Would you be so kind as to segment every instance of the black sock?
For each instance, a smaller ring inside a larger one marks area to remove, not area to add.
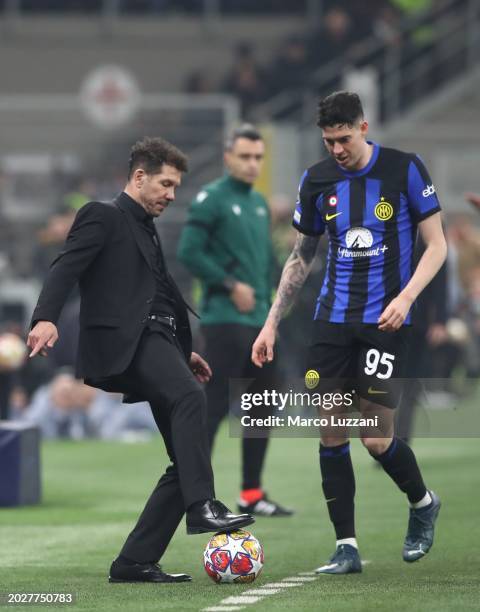
[[[421,500],[425,495],[427,490],[425,485],[413,451],[404,441],[398,438],[393,438],[392,442],[388,449],[380,455],[376,456],[372,455],[382,466],[384,470],[407,496],[410,503],[415,503]]]
[[[261,473],[263,468],[268,442],[268,432],[266,431],[263,438],[243,438],[242,443],[242,473],[243,478],[242,485],[242,489],[253,489],[261,487]]]
[[[350,444],[349,442],[333,447],[326,447],[320,444],[320,466],[322,477],[322,487],[327,503],[330,518],[334,526],[337,540],[351,537],[355,537],[354,510],[355,480],[350,453]]]

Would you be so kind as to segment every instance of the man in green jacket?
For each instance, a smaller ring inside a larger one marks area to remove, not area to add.
[[[207,385],[208,425],[210,440],[212,444],[219,425],[229,411],[229,379],[254,379],[249,392],[260,392],[274,387],[274,370],[270,366],[261,370],[253,366],[250,359],[251,347],[268,314],[272,289],[272,248],[270,234],[270,212],[264,197],[252,188],[260,172],[266,147],[260,134],[252,125],[244,125],[232,132],[226,142],[224,157],[227,173],[221,178],[205,186],[197,195],[191,205],[188,220],[180,240],[178,257],[194,276],[200,280],[202,288],[201,316],[206,356],[213,372],[211,382]],[[243,485],[238,505],[242,510],[263,516],[288,515],[293,512],[268,499],[261,485],[261,475],[268,443],[268,428],[259,433],[260,437],[243,436],[242,445]]]

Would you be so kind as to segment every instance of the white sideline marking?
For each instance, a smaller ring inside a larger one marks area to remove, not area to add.
[[[243,604],[241,603],[247,604],[251,604],[256,603],[261,600],[261,597],[245,596],[231,596],[221,601],[220,604]]]
[[[220,612],[235,611],[244,609],[244,606],[213,606],[204,609],[203,608],[204,612]]]
[[[284,588],[293,587],[297,587],[300,585],[297,583],[278,582],[274,583],[268,583],[264,585],[262,585],[262,588]]]
[[[203,609],[203,612],[224,612],[244,609],[245,606],[239,606],[236,604],[254,604],[261,600],[265,596],[273,595],[279,593],[283,589],[293,587],[299,587],[309,582],[317,580],[317,576],[312,572],[302,572],[295,576],[285,578],[280,582],[275,582],[263,584],[258,588],[245,590],[242,595],[228,597],[220,601],[218,605],[208,607]]]
[[[280,588],[276,588],[271,589],[264,586],[261,587],[256,589],[252,589],[244,592],[244,595],[272,595],[281,592]]]

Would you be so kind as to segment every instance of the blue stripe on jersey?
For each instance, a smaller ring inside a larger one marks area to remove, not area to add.
[[[400,287],[399,293],[408,283],[412,275],[413,247],[413,234],[411,222],[406,220],[410,217],[407,198],[401,193],[400,200],[400,209],[397,217],[398,219],[397,229],[398,233],[400,258],[399,259]],[[410,311],[404,323],[411,323],[411,311]]]
[[[363,322],[376,322],[381,314],[383,306],[383,301],[385,293],[384,273],[384,260],[385,256],[384,252],[379,252],[379,255],[371,259],[368,272],[368,295],[364,311],[363,318]],[[376,205],[380,200],[381,181],[376,179],[370,179],[366,178],[366,215],[372,214]],[[379,229],[375,228],[375,234],[382,234],[382,243],[385,232],[385,223]],[[377,236],[375,236],[375,242],[377,242]]]
[[[349,286],[354,264],[353,258],[342,261],[342,266],[336,265],[336,281],[333,289],[334,299],[329,318],[329,322],[341,323],[345,322],[346,311],[348,307],[349,293]],[[336,184],[336,192],[342,194],[342,215],[337,218],[337,235],[349,229],[351,224],[350,217],[350,187],[351,183],[349,180],[341,181]],[[336,253],[334,259],[338,258],[338,253]],[[335,265],[334,260],[330,265]]]

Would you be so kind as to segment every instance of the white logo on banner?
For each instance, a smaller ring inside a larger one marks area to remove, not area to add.
[[[86,114],[91,121],[103,128],[111,129],[123,126],[133,118],[138,110],[141,97],[141,92],[133,75],[124,68],[113,65],[100,66],[88,74],[81,87],[80,96],[82,105]]]

